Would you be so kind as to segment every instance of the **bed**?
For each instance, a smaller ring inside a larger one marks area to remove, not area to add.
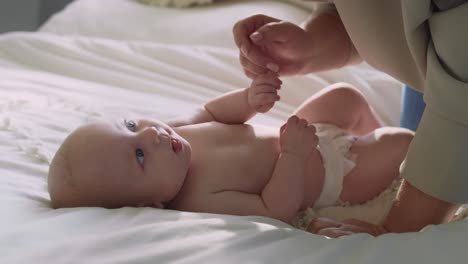
[[[264,13],[298,23],[310,12],[306,7],[284,1],[224,1],[184,9],[145,5],[131,0],[76,0],[52,18],[35,33],[16,32],[0,35],[0,214],[0,263],[296,263],[452,263],[465,261],[465,244],[468,233],[468,220],[454,221],[448,224],[427,227],[419,232],[383,235],[377,238],[364,234],[332,239],[307,233],[277,220],[255,216],[246,217],[173,211],[148,208],[127,208],[115,209],[91,208],[51,209],[47,186],[48,165],[62,140],[76,127],[94,118],[130,116],[147,116],[162,119],[188,113],[214,96],[249,84],[240,67],[231,34],[233,22],[254,13]],[[344,81],[352,84],[363,92],[384,122],[389,125],[398,125],[401,90],[402,84],[365,64],[299,77],[285,78],[281,94],[282,99],[270,113],[257,116],[249,122],[278,126],[308,96],[334,82]],[[394,194],[393,187],[371,201],[361,206],[324,208],[314,213],[338,219],[354,217],[376,223],[382,220]]]

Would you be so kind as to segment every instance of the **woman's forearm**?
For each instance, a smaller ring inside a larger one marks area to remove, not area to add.
[[[312,58],[304,68],[303,74],[314,72],[334,69],[342,67],[347,65],[360,63],[362,61],[349,36],[336,10],[327,10],[322,12],[314,13],[305,20],[301,25],[301,26],[307,33],[309,37],[311,48],[313,50],[313,54]]]
[[[454,214],[459,205],[454,204],[443,201],[424,193],[413,186],[406,181],[403,181],[396,199],[383,225],[389,232],[397,232],[395,233],[418,231],[424,227],[431,224],[438,224],[446,222],[450,216]]]

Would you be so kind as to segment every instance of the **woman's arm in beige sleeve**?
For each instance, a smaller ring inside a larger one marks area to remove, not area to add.
[[[427,51],[426,87],[424,97],[426,108],[410,148],[405,162],[401,168],[401,173],[405,181],[401,188],[399,196],[387,218],[385,224],[391,231],[416,231],[429,224],[443,223],[445,219],[453,214],[459,204],[468,202],[468,164],[466,159],[468,155],[468,107],[466,103],[468,99],[468,54],[468,35],[460,33],[465,31],[468,23],[468,2],[455,8],[433,13],[428,20],[428,24],[432,39]]]

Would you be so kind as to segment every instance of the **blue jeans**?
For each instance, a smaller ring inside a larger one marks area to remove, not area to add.
[[[403,91],[402,98],[402,106],[400,118],[400,126],[406,128],[416,131],[420,121],[423,112],[425,108],[425,104],[423,100],[423,94],[420,92],[409,87],[410,86],[405,86]]]

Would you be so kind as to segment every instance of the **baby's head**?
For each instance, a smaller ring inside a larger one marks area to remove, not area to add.
[[[116,208],[126,206],[151,206],[161,208],[176,196],[183,184],[189,167],[191,152],[190,144],[170,127],[163,123],[155,120],[124,120],[116,122],[97,122],[88,124],[78,128],[67,137],[55,155],[50,166],[48,184],[52,208],[91,206],[96,206],[108,208]]]

